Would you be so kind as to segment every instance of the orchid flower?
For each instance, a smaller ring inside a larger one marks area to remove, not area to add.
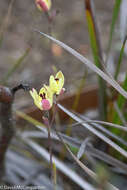
[[[46,12],[50,10],[51,6],[51,0],[35,0],[37,6],[40,11],[42,11]]]
[[[62,94],[65,90],[63,87],[64,83],[64,76],[62,72],[60,71],[56,74],[55,78],[52,74],[50,77],[49,82],[49,86],[45,85],[40,89],[39,94],[37,92],[33,87],[31,91],[30,89],[30,93],[32,97],[34,100],[34,104],[41,110],[48,110],[52,107],[53,103],[53,96],[54,94],[58,95]]]
[[[41,88],[38,95],[37,91],[33,88],[32,89],[31,91],[30,89],[30,93],[32,97],[34,100],[34,104],[41,110],[48,110],[52,107],[53,101],[53,94],[49,87],[50,86],[43,85],[45,86]]]
[[[50,77],[49,82],[49,86],[53,94],[59,95],[59,94],[63,93],[65,89],[63,88],[64,82],[64,76],[62,72],[60,71],[56,74],[55,78],[52,74]]]

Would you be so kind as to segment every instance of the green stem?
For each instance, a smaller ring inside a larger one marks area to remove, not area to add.
[[[51,126],[49,122],[49,115],[48,117],[49,113],[48,114],[46,110],[44,113],[44,116],[42,117],[45,125],[46,125],[48,132],[48,136],[49,148],[50,158],[50,162],[51,176],[51,180],[53,180],[53,168],[52,155],[52,145],[50,132],[51,130]]]

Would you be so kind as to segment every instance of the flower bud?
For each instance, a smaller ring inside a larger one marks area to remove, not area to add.
[[[51,6],[51,0],[35,0],[37,6],[40,11],[42,11],[46,12],[50,10]]]

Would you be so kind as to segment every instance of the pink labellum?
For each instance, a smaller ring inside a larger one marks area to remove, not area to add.
[[[46,99],[44,99],[41,101],[43,110],[49,110],[51,107],[50,102]]]

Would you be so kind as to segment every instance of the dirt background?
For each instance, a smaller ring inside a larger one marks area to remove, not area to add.
[[[56,68],[62,70],[65,76],[66,80],[65,86],[68,92],[70,92],[76,89],[86,69],[82,63],[81,63],[72,56],[61,49],[50,43],[48,39],[41,37],[38,33],[34,32],[34,29],[37,29],[46,33],[49,33],[49,28],[50,26],[44,13],[43,12],[39,12],[35,5],[34,0],[15,0],[13,4],[11,13],[9,17],[8,25],[4,31],[3,40],[0,49],[0,81],[1,81],[10,68],[14,65],[17,59],[25,52],[28,47],[31,47],[30,53],[25,59],[15,73],[10,77],[8,81],[8,85],[12,87],[22,82],[27,83],[34,87],[38,89],[42,86],[43,83],[47,83],[49,77],[53,70],[53,66],[56,66]],[[84,0],[71,0],[67,1],[53,0],[53,6],[51,11],[59,10],[59,14],[55,17],[53,26],[52,27],[52,35],[56,38],[62,41],[70,46],[82,54],[86,57],[92,60],[91,52],[84,9]],[[95,0],[96,15],[98,23],[100,30],[100,37],[102,41],[102,46],[104,51],[106,50],[108,38],[109,38],[109,29],[111,21],[113,7],[114,1],[110,1],[100,0],[102,1]],[[26,107],[31,105],[32,101],[28,94],[24,94],[24,92],[17,92],[16,99],[14,104],[16,108]],[[0,31],[2,31],[4,26],[5,20],[10,2],[10,0],[0,0]],[[91,76],[91,71],[88,71],[90,77],[87,77],[86,84],[96,82],[96,78],[95,74]]]

